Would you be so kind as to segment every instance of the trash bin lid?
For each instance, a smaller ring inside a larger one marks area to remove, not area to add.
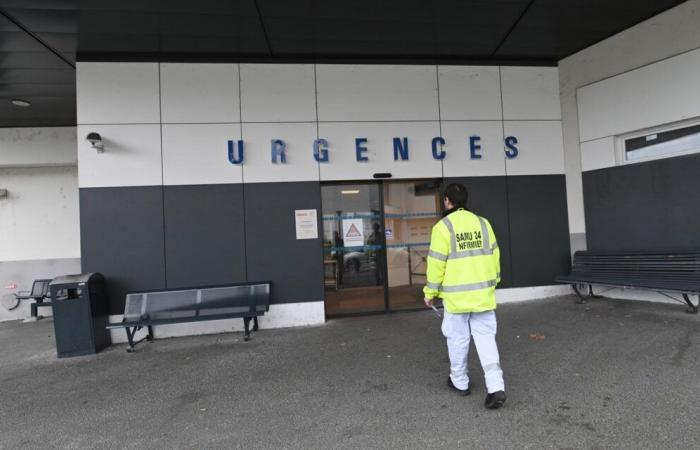
[[[99,273],[96,272],[94,273],[76,274],[59,276],[55,278],[51,281],[50,286],[63,285],[71,285],[84,284],[90,281],[96,281],[101,279],[104,277]]]

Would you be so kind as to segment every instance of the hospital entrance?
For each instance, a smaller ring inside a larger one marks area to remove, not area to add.
[[[323,184],[322,189],[323,250],[324,265],[325,309],[327,317],[397,311],[424,308],[422,290],[426,280],[426,260],[429,249],[430,233],[440,214],[439,180],[418,180],[414,181],[382,181]]]

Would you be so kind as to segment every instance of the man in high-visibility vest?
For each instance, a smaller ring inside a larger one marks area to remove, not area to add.
[[[465,396],[470,394],[467,360],[470,338],[473,338],[484,372],[487,391],[485,403],[486,408],[495,409],[502,406],[506,399],[503,377],[495,338],[497,326],[495,311],[496,306],[495,289],[500,280],[500,253],[494,232],[489,222],[466,209],[467,190],[461,184],[451,184],[446,189],[443,196],[445,211],[441,220],[433,227],[427,263],[427,282],[424,292],[426,306],[432,307],[435,298],[441,298],[444,306],[444,316],[442,324],[442,332],[446,339],[450,362],[450,375],[447,381],[450,388]]]

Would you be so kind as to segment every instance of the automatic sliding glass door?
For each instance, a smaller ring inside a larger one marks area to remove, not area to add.
[[[359,183],[355,184],[322,185],[322,200],[326,310],[328,316],[384,311],[386,307],[385,282],[386,276],[386,254],[382,216],[382,201],[380,183]]]
[[[387,261],[389,308],[395,310],[422,308],[424,306],[422,290],[426,281],[426,263],[432,227],[439,219],[440,210],[439,185],[438,181],[412,181],[410,182],[386,182],[383,186],[383,195]]]
[[[394,181],[322,185],[322,200],[325,282],[326,314],[330,316],[422,308],[423,304],[422,288],[425,284],[426,265],[431,229],[439,218],[439,181]]]

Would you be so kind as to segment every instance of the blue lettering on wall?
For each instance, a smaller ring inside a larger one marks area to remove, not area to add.
[[[231,164],[240,165],[244,162],[244,152],[243,141],[241,140],[236,141],[234,146],[234,140],[228,140],[228,158]],[[236,146],[239,154],[236,154],[235,148]]]
[[[231,164],[240,165],[244,164],[244,140],[227,140],[228,159]],[[409,154],[408,137],[393,137],[393,161],[409,161]],[[330,159],[329,145],[326,139],[320,138],[313,141],[313,158],[320,163],[328,163]],[[281,139],[271,139],[271,160],[273,164],[281,163],[286,164],[286,142]],[[469,159],[474,160],[483,159],[481,136],[477,135],[471,135],[468,140],[469,150]],[[508,136],[503,139],[505,158],[513,159],[519,156],[518,140],[517,136]],[[432,157],[436,160],[444,160],[447,153],[443,148],[447,141],[442,136],[432,138],[431,145]],[[367,143],[368,139],[363,137],[355,138],[356,162],[369,162]]]
[[[480,159],[483,157],[480,153],[481,148],[480,141],[481,140],[480,136],[474,135],[469,137],[470,149],[470,159]]]
[[[318,139],[314,141],[313,150],[314,159],[318,162],[328,162],[329,160],[328,143],[326,139]]]
[[[364,154],[367,152],[367,148],[365,145],[367,142],[367,138],[356,138],[356,161],[361,162],[368,161],[368,157]]]
[[[518,144],[518,139],[514,136],[509,136],[505,138],[505,145],[507,148],[505,151],[506,157],[510,159],[517,158],[519,151],[515,144]]]
[[[279,158],[281,163],[286,163],[286,144],[283,140],[279,139],[273,139],[271,142],[271,159],[272,163],[277,163]]]
[[[436,137],[432,139],[432,154],[434,159],[438,160],[442,160],[446,157],[446,152],[442,148],[445,144],[444,138],[440,137]]]
[[[407,137],[399,138],[394,136],[393,140],[394,160],[397,161],[400,159],[403,160],[409,160],[408,145],[408,141]]]

